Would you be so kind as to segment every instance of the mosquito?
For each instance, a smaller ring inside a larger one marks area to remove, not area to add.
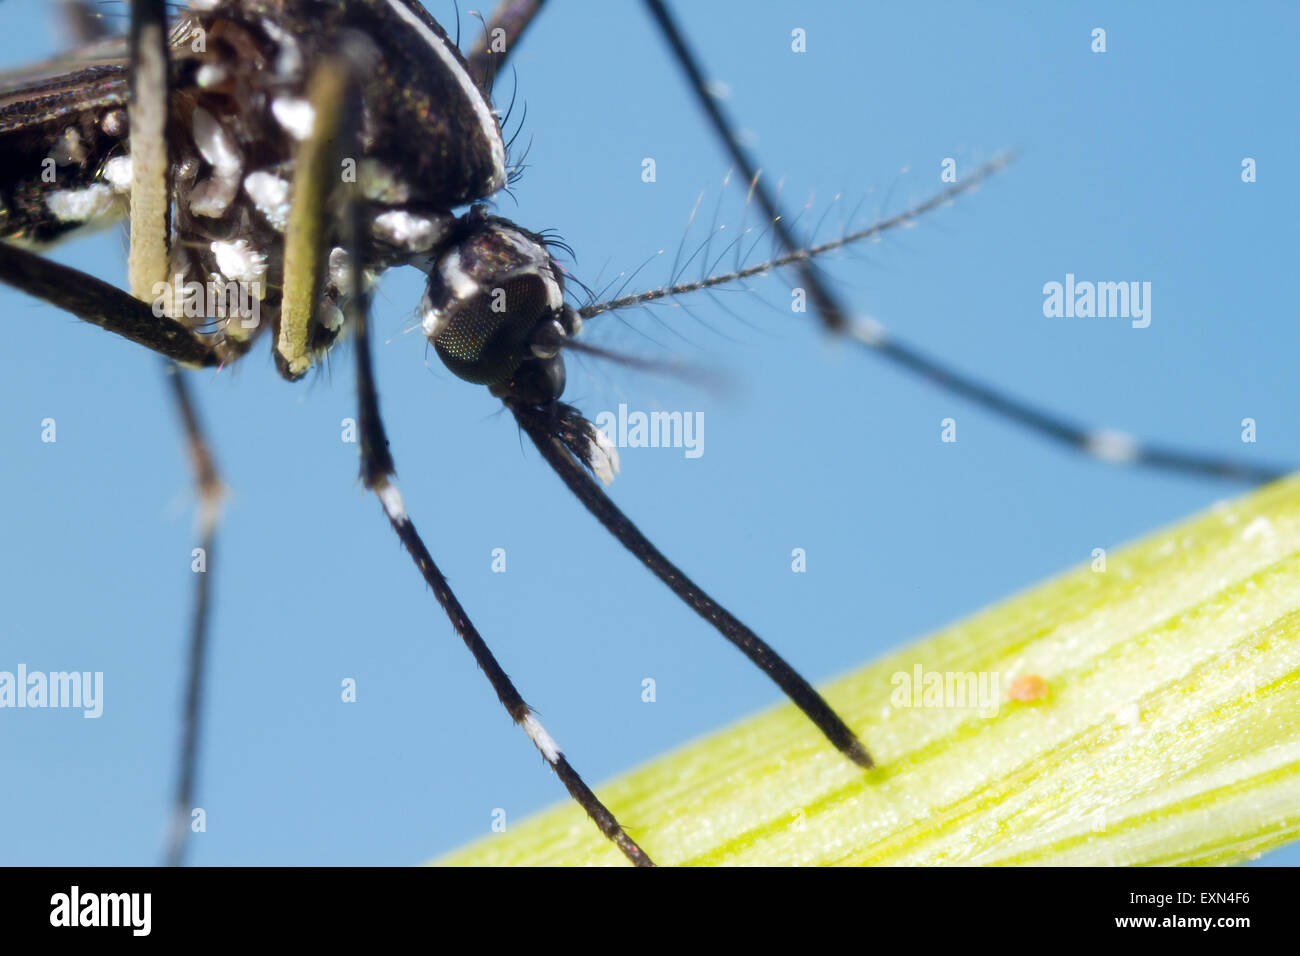
[[[596,825],[634,864],[650,865],[650,857],[578,775],[501,667],[420,537],[397,486],[371,363],[371,284],[388,269],[410,266],[428,276],[418,309],[421,331],[451,374],[489,390],[582,505],[654,575],[773,679],[849,762],[870,769],[868,746],[779,654],[661,553],[603,491],[618,469],[617,450],[576,406],[564,402],[567,355],[611,356],[583,341],[583,327],[611,314],[722,287],[783,268],[794,273],[827,330],[1004,417],[1080,452],[1121,462],[1249,481],[1267,480],[1280,470],[1141,444],[1061,419],[907,345],[872,323],[860,323],[816,269],[818,257],[909,223],[977,186],[1006,163],[1000,158],[966,175],[960,183],[832,241],[811,246],[795,233],[703,81],[704,73],[664,4],[647,5],[780,247],[775,257],[689,280],[678,274],[664,287],[611,297],[586,296],[557,261],[566,249],[552,237],[511,222],[483,204],[507,185],[511,175],[499,117],[483,93],[538,11],[536,6],[508,4],[484,30],[485,43],[467,59],[416,0],[359,0],[329,5],[243,1],[194,3],[169,24],[163,4],[133,0],[127,45],[82,51],[77,68],[45,69],[8,88],[0,133],[6,139],[5,236],[29,246],[48,245],[89,224],[130,215],[129,293],[17,245],[0,246],[0,279],[40,299],[188,367],[226,367],[267,346],[282,378],[300,381],[346,336],[355,352],[362,479],[501,702]],[[182,373],[170,379],[191,446],[203,509],[201,551],[212,552],[221,484]],[[178,820],[187,819],[193,798],[208,578],[202,575],[197,600]],[[181,860],[184,828],[178,826],[167,859]],[[55,182],[41,180],[53,159]]]

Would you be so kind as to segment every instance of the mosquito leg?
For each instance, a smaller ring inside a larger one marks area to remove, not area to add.
[[[181,323],[168,317],[155,315],[151,306],[112,285],[83,272],[60,264],[24,249],[0,242],[0,281],[14,287],[107,331],[112,332],[184,365],[195,366],[214,366],[221,362],[216,348],[202,337]]]
[[[171,180],[172,166],[169,153],[170,77],[165,0],[132,0],[128,43],[131,60],[130,96],[128,106],[131,130],[132,177],[130,203],[130,243],[128,270],[131,293],[143,303],[153,300],[155,284],[168,280],[169,265]],[[199,498],[199,533],[203,567],[197,578],[190,638],[181,750],[175,802],[164,855],[165,866],[180,866],[184,860],[195,789],[211,588],[211,567],[221,488],[212,455],[183,377],[184,372],[173,364],[169,370],[173,397],[181,418],[194,468]]]
[[[131,234],[128,267],[130,292],[143,301],[151,301],[154,284],[167,280],[169,271],[170,211],[169,103],[170,81],[165,0],[132,0],[129,36],[129,48],[132,66],[128,109],[132,166],[130,205]]]
[[[1214,456],[1139,440],[1128,433],[1084,426],[1007,393],[947,365],[894,337],[879,326],[854,326],[849,333],[853,339],[898,365],[950,392],[957,394],[1011,422],[1048,439],[1099,461],[1122,465],[1132,465],[1209,478],[1264,484],[1284,477],[1290,469],[1233,458]]]
[[[490,91],[497,75],[543,5],[544,0],[502,0],[492,18],[485,26],[484,32],[477,41],[467,57],[470,75],[476,79],[483,90]],[[494,34],[505,38],[504,49],[494,50],[492,46]],[[501,29],[504,34],[496,34]]]
[[[735,164],[751,187],[754,198],[758,200],[782,247],[787,250],[800,248],[802,244],[792,233],[785,218],[780,213],[772,196],[734,134],[734,127],[721,110],[716,98],[709,94],[697,59],[688,48],[673,18],[661,0],[646,0],[647,6],[686,76],[687,82],[714,129],[725,144]],[[843,330],[848,324],[844,312],[821,281],[815,263],[805,262],[798,265],[799,277],[807,285],[810,297],[828,329],[835,331]]]
[[[395,470],[379,408],[368,337],[368,299],[357,249],[358,239],[363,235],[362,206],[349,185],[339,184],[339,192],[345,196],[342,217],[353,261],[351,294],[345,297],[344,318],[355,339],[362,483],[376,494],[393,529],[455,629],[485,674],[510,717],[524,730],[576,802],[631,862],[639,866],[655,865],[575,771],[514,686],[465,612],[411,521],[394,480]],[[343,56],[326,61],[311,84],[311,99],[318,122],[303,147],[310,163],[327,171],[336,152],[354,141],[358,120],[349,59]],[[317,200],[324,185],[300,189],[296,178],[294,204]],[[289,222],[294,223],[296,212],[291,209]],[[313,229],[306,227],[302,234],[310,236]],[[290,283],[286,264],[286,290]]]
[[[132,0],[130,44],[132,60],[130,112],[132,135],[133,179],[131,201],[130,295],[107,283],[23,249],[0,242],[0,281],[184,365],[207,366],[220,362],[216,348],[189,328],[168,316],[157,314],[148,303],[155,300],[155,285],[167,279],[169,226],[168,218],[170,165],[166,143],[168,80],[165,4],[160,0]],[[95,21],[82,3],[65,6],[81,32],[95,30]]]
[[[877,324],[863,325],[852,323],[844,306],[828,285],[813,262],[805,259],[792,263],[827,331],[845,335],[892,363],[978,405],[1009,422],[1074,451],[1111,464],[1141,466],[1203,477],[1261,483],[1279,479],[1290,470],[1163,446],[1146,444],[1126,433],[1084,426],[1002,391],[885,333]],[[709,94],[698,59],[689,48],[663,0],[644,0],[686,77],[689,87],[737,167],[751,184],[751,193],[761,206],[781,246],[788,251],[805,248],[789,227],[757,169],[735,136],[734,128],[715,98]]]
[[[406,511],[394,480],[394,468],[378,407],[378,398],[373,379],[364,307],[355,295],[348,320],[355,339],[363,483],[378,496],[389,522],[457,632],[488,679],[508,714],[527,734],[569,792],[606,837],[616,844],[630,861],[639,866],[654,866],[653,861],[626,832],[568,761],[565,755],[539,722],[476,629],[431,556]]]
[[[203,691],[205,686],[205,667],[209,628],[215,535],[223,489],[208,441],[205,436],[186,382],[184,370],[172,365],[168,369],[168,378],[183,427],[195,476],[199,499],[198,524],[204,567],[196,576],[184,710],[183,735],[174,808],[164,855],[165,866],[178,866],[183,863],[189,830],[189,819],[193,808],[198,760]]]
[[[694,583],[681,569],[666,558],[613,502],[587,472],[589,468],[600,472],[602,463],[593,462],[593,455],[603,455],[599,433],[573,407],[557,402],[551,408],[526,405],[516,400],[506,403],[547,462],[576,497],[613,536],[693,610],[710,623],[774,681],[844,755],[861,767],[872,768],[873,762],[863,744],[818,692],[764,641]]]

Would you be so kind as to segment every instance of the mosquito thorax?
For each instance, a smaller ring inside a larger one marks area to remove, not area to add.
[[[564,368],[561,352],[566,338],[577,332],[578,316],[564,302],[563,276],[543,238],[505,219],[489,215],[484,207],[476,205],[458,221],[427,261],[428,284],[420,306],[423,331],[448,369],[466,381],[491,387],[496,394],[522,396],[542,403],[559,397],[564,388]]]

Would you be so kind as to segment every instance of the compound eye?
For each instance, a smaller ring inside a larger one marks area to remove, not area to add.
[[[530,355],[529,341],[543,313],[549,311],[548,289],[538,275],[523,275],[506,280],[458,303],[432,341],[442,361],[457,376],[472,383],[492,386],[510,378]]]

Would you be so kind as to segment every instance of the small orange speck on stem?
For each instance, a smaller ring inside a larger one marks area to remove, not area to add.
[[[1040,676],[1035,674],[1017,676],[1011,683],[1008,689],[1008,695],[1011,699],[1024,702],[1030,702],[1042,699],[1047,696],[1049,688],[1048,682]]]

